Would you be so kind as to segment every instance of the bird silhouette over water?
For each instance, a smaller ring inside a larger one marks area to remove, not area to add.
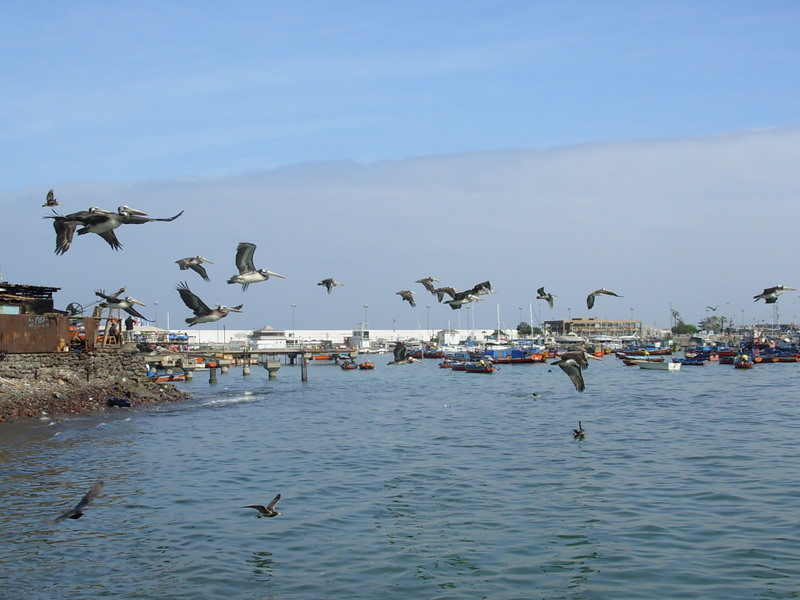
[[[559,366],[569,377],[578,392],[584,392],[585,386],[582,371],[588,368],[588,362],[587,357],[597,360],[603,360],[588,353],[583,349],[562,354],[558,360],[549,364]]]
[[[281,497],[280,493],[275,496],[275,497],[266,507],[262,505],[248,505],[241,508],[252,508],[258,510],[257,518],[268,517],[273,517],[277,516],[281,514],[274,509]]]
[[[583,440],[585,436],[585,431],[582,426],[582,422],[580,420],[578,429],[573,429],[573,437],[576,439]]]
[[[67,518],[72,519],[80,519],[84,514],[84,510],[101,492],[104,484],[103,481],[98,481],[83,497],[74,508],[67,511],[55,519],[55,523]]]

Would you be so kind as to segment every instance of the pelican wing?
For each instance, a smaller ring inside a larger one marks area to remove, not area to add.
[[[97,234],[102,238],[115,250],[119,251],[122,247],[122,244],[118,240],[113,230],[110,230],[105,232]]]
[[[561,369],[570,379],[578,392],[583,392],[585,388],[583,377],[581,371],[581,367],[576,362],[576,361],[570,358],[565,358],[562,356],[561,360],[555,362],[550,364],[558,365]]]
[[[188,267],[196,272],[201,276],[204,281],[211,281],[207,274],[206,270],[201,264],[197,263],[195,264],[189,264]]]
[[[250,272],[256,270],[254,264],[253,257],[256,247],[254,243],[238,243],[235,261],[236,266],[240,273]]]
[[[191,291],[186,283],[182,282],[176,287],[182,300],[191,311],[197,316],[209,313],[211,310],[198,296]]]
[[[403,361],[407,359],[407,350],[405,346],[402,342],[398,342],[394,347],[393,351],[394,355],[395,362]]]

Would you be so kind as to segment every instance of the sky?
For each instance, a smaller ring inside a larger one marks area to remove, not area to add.
[[[746,323],[796,320],[797,292],[786,292],[774,307],[752,300],[763,288],[781,284],[800,288],[793,235],[800,214],[800,82],[797,2],[632,1],[588,2],[473,1],[405,2],[111,2],[7,2],[1,14],[0,100],[0,280],[62,288],[54,295],[58,309],[74,302],[91,308],[97,290],[120,289],[147,304],[142,313],[176,330],[190,314],[174,288],[183,280],[208,304],[244,305],[243,312],[202,328],[349,329],[366,320],[375,329],[483,328],[574,317],[641,320],[644,324],[669,328],[673,309],[689,324],[713,314]],[[116,232],[124,248],[117,253],[95,234],[77,237],[68,253],[57,256],[49,209],[41,207],[48,189],[54,189],[62,213],[127,204],[159,218],[185,213],[173,222],[123,226]],[[488,279],[497,292],[459,312],[439,303],[414,280],[430,276],[461,290]],[[225,282],[233,275],[236,244],[256,243],[255,264],[287,276],[252,285],[247,291]],[[190,271],[178,271],[176,259],[200,254],[212,260],[209,284]],[[585,296],[604,286],[623,298],[601,297],[590,312]],[[535,297],[540,286],[557,295],[553,310]],[[327,276],[344,282],[329,295],[316,283]],[[394,293],[407,288],[416,291],[416,309]]]

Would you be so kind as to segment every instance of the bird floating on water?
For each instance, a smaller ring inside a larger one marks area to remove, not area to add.
[[[256,244],[243,242],[238,244],[236,254],[235,263],[239,273],[231,277],[227,282],[229,284],[242,284],[242,291],[246,291],[250,284],[268,280],[272,276],[285,279],[284,276],[270,271],[266,269],[256,269],[253,260],[253,256],[256,248]]]
[[[775,303],[780,295],[787,291],[796,291],[796,289],[782,285],[774,286],[773,287],[765,288],[763,292],[753,297],[755,302],[763,298],[767,304]]]
[[[82,498],[75,507],[65,512],[54,520],[57,522],[67,518],[72,519],[80,519],[84,514],[84,509],[101,493],[104,483],[102,480],[96,483]]]
[[[435,289],[432,282],[439,282],[439,280],[432,276],[428,277],[424,278],[414,281],[417,283],[419,283],[425,287],[430,293],[435,295],[436,293]]]
[[[321,286],[325,286],[329,295],[335,286],[340,286],[345,284],[339,282],[332,278],[326,278],[319,282],[317,285]]]
[[[103,290],[96,291],[95,294],[106,301],[100,303],[101,307],[112,309],[120,309],[135,317],[147,321],[151,321],[135,310],[134,305],[146,306],[147,305],[130,296],[120,297],[126,288],[123,287],[112,295],[105,294]]]
[[[553,300],[555,296],[551,293],[546,293],[544,287],[540,287],[537,291],[537,299],[546,300],[548,304],[549,308],[553,309]]]
[[[248,505],[241,508],[252,508],[258,510],[257,518],[268,517],[273,517],[277,516],[281,514],[274,509],[281,497],[280,493],[275,496],[275,497],[266,507],[262,505]]]
[[[54,195],[54,190],[50,189],[46,196],[46,202],[41,206],[48,207],[57,206],[61,205],[57,200]]]
[[[229,307],[218,303],[215,309],[210,308],[195,294],[191,291],[186,283],[183,282],[176,286],[181,298],[188,308],[192,310],[196,317],[186,318],[185,322],[191,326],[201,323],[213,322],[227,316],[231,312],[237,312],[241,313],[242,304],[234,307]]]
[[[586,300],[587,304],[587,308],[590,309],[594,306],[595,298],[598,295],[609,295],[617,297],[623,297],[611,291],[604,288],[596,290],[588,295]]]
[[[78,236],[93,233],[100,236],[115,250],[120,250],[122,246],[113,230],[125,224],[142,224],[155,221],[166,222],[172,221],[182,215],[182,211],[170,218],[150,218],[145,212],[126,206],[119,206],[116,213],[92,206],[88,211],[80,211],[66,215],[60,215],[54,211],[54,215],[48,215],[44,217],[54,219],[53,224],[56,234],[56,254],[63,254],[69,249],[77,229]]]
[[[408,301],[411,306],[415,308],[416,304],[413,296],[415,292],[411,290],[402,290],[397,292],[396,291],[396,295],[400,295],[404,301]]]
[[[559,366],[570,379],[578,392],[584,392],[585,386],[582,371],[588,368],[588,362],[587,357],[597,360],[603,360],[586,352],[583,348],[578,350],[564,353],[558,359],[550,364]]]
[[[580,420],[578,429],[573,429],[573,437],[580,440],[584,439],[585,435],[585,431],[582,427],[582,423]]]
[[[203,262],[214,264],[212,261],[202,256],[198,255],[199,256],[183,258],[175,261],[179,266],[180,270],[186,270],[191,269],[199,274],[204,281],[210,281],[205,268],[202,265]]]

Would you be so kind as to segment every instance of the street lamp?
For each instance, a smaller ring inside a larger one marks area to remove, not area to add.
[[[296,306],[295,302],[290,304],[292,311],[292,332],[293,338],[296,338],[295,321],[295,310]]]
[[[368,328],[368,317],[367,319],[368,314],[367,310],[368,308],[368,304],[364,304],[363,306],[364,310],[364,327],[367,328]]]
[[[157,300],[154,301],[155,311],[155,327],[158,328],[158,309],[159,301]]]

